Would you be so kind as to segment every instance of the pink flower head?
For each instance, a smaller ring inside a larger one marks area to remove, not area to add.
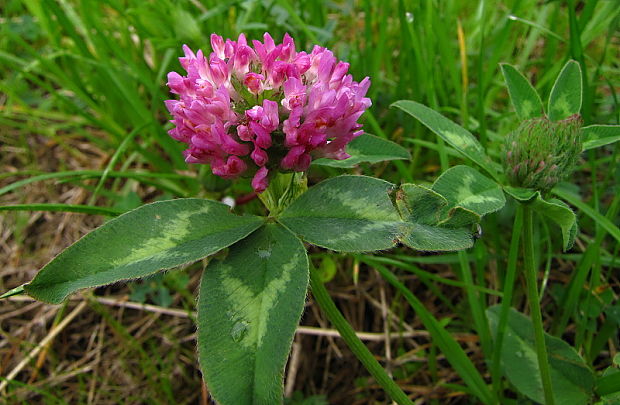
[[[306,171],[313,158],[324,157],[343,160],[349,157],[345,150],[348,143],[363,132],[357,120],[371,104],[371,100],[365,96],[370,84],[368,76],[358,83],[348,74],[349,64],[338,60],[329,50],[315,45],[311,53],[297,52],[293,38],[286,34],[281,44],[277,44],[269,34],[265,33],[262,41],[253,40],[250,45],[242,33],[235,42],[212,33],[210,40],[212,51],[208,58],[200,51],[194,53],[187,45],[183,46],[184,56],[178,59],[188,75],[183,76],[175,72],[168,73],[168,86],[171,92],[179,96],[178,100],[167,100],[166,105],[173,117],[174,128],[169,131],[171,137],[188,145],[184,153],[186,162],[210,164],[213,174],[229,179],[254,173],[251,185],[258,194],[268,187],[270,174],[279,171]]]

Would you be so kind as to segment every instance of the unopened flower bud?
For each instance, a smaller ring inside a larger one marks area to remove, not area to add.
[[[564,120],[552,122],[546,117],[534,118],[522,122],[518,128],[507,136],[505,144],[505,172],[511,185],[519,187],[531,188],[546,192],[571,173],[582,149],[579,131],[582,124],[581,117],[576,114]]]

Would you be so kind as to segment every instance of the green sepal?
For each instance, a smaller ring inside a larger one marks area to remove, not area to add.
[[[405,224],[400,217],[390,198],[394,185],[383,180],[370,177],[345,175],[326,180],[310,188],[282,212],[277,220],[305,241],[331,250],[347,252],[377,251],[392,248],[404,230]]]
[[[280,225],[271,223],[265,225],[246,238],[230,247],[228,255],[224,260],[211,262],[202,275],[198,305],[198,348],[200,364],[205,380],[211,393],[220,405],[236,405],[240,404],[269,405],[281,404],[283,399],[283,373],[295,331],[303,311],[309,278],[307,254],[301,240]]]
[[[363,134],[352,140],[347,146],[347,153],[352,157],[342,160],[337,160],[325,158],[320,158],[312,161],[312,165],[326,166],[340,168],[350,168],[354,167],[360,163],[376,163],[384,161],[397,160],[407,160],[411,158],[409,151],[405,148],[394,142],[371,134]]]
[[[541,382],[536,353],[533,328],[531,320],[524,315],[511,308],[508,314],[508,321],[500,355],[504,373],[517,390],[531,399],[539,403],[544,403],[543,391]],[[564,405],[584,405],[590,403],[594,387],[594,375],[590,369],[574,348],[562,340],[545,333],[545,339],[549,360],[552,384],[556,403]],[[496,336],[500,316],[501,306],[497,305],[486,310],[492,332]]]
[[[99,286],[150,275],[160,270],[172,268],[199,260],[236,242],[251,233],[264,222],[264,218],[253,216],[239,216],[232,213],[227,205],[210,200],[190,198],[157,202],[140,207],[113,219],[91,232],[63,251],[40,271],[30,283],[24,285],[25,292],[36,299],[55,304],[62,302],[67,296],[81,289]]]

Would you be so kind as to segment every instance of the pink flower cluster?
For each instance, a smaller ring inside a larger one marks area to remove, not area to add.
[[[187,163],[209,163],[213,173],[224,178],[235,178],[243,174],[253,175],[252,186],[259,193],[266,189],[270,171],[307,171],[313,157],[327,157],[339,160],[349,158],[344,148],[354,138],[362,133],[358,119],[372,103],[365,95],[371,82],[368,77],[357,83],[348,72],[349,64],[336,59],[332,52],[316,45],[310,54],[296,51],[293,39],[286,33],[282,44],[276,45],[270,34],[264,33],[264,42],[254,41],[249,45],[242,33],[236,42],[211,34],[212,53],[207,59],[200,49],[195,55],[187,46],[183,47],[185,55],[179,59],[188,76],[172,72],[168,73],[168,85],[172,93],[179,94],[179,100],[167,100],[166,105],[172,115],[175,126],[169,133],[175,139],[186,143],[189,147],[183,152]]]

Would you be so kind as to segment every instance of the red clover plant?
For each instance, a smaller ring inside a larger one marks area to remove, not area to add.
[[[581,129],[581,72],[577,63],[570,60],[560,74],[551,92],[547,116],[537,92],[514,67],[502,65],[510,96],[521,124],[505,138],[503,165],[493,161],[471,133],[431,109],[413,101],[399,101],[393,105],[415,117],[481,169],[491,178],[466,165],[449,168],[432,184],[394,184],[372,177],[347,175],[331,178],[308,188],[305,174],[311,163],[338,166],[325,159],[341,160],[340,167],[352,167],[355,163],[408,158],[407,151],[390,141],[363,133],[359,119],[372,102],[365,96],[371,80],[367,77],[357,83],[348,72],[349,64],[338,60],[331,51],[316,45],[310,53],[298,51],[292,38],[286,34],[278,45],[268,33],[250,45],[242,33],[235,42],[212,34],[210,56],[185,47],[180,61],[187,74],[168,73],[168,87],[179,98],[166,101],[174,126],[169,136],[188,145],[184,153],[186,163],[208,164],[213,174],[228,179],[248,178],[270,215],[237,215],[225,204],[207,199],[183,198],[147,204],[119,216],[86,235],[49,262],[29,283],[3,294],[0,299],[23,292],[41,301],[58,304],[75,291],[141,277],[201,260],[227,248],[227,253],[211,259],[202,274],[197,310],[199,364],[214,400],[223,405],[261,404],[270,405],[283,403],[282,375],[310,284],[314,298],[358,358],[393,400],[400,404],[412,404],[359,339],[330,298],[306,253],[304,242],[332,251],[350,253],[383,251],[401,244],[420,251],[456,251],[472,247],[483,216],[503,208],[506,193],[518,203],[501,305],[476,318],[493,331],[493,358],[489,360],[493,392],[458,343],[389,270],[377,264],[377,270],[405,297],[469,389],[482,404],[497,403],[502,371],[521,393],[541,403],[563,402],[564,392],[553,388],[564,384],[560,363],[566,358],[579,383],[578,391],[566,395],[591,399],[594,374],[568,344],[543,332],[533,248],[534,214],[560,225],[563,249],[570,249],[577,234],[576,215],[563,201],[549,197],[566,195],[555,186],[569,175],[581,151],[614,142],[618,135],[608,127],[593,125]],[[511,308],[520,231],[532,321]],[[537,364],[516,355],[519,347],[528,344],[536,350]],[[523,382],[522,375],[533,376],[534,380]],[[556,362],[549,365],[550,352]]]

